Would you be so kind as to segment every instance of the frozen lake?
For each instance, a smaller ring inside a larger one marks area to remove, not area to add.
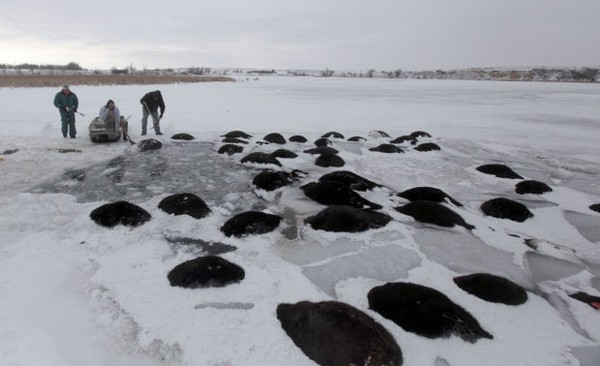
[[[0,151],[18,150],[2,156],[0,188],[0,279],[0,364],[31,365],[220,365],[313,364],[283,332],[274,312],[279,303],[336,300],[352,305],[385,326],[402,350],[406,365],[507,365],[594,365],[600,358],[600,321],[597,310],[567,295],[580,291],[597,296],[600,292],[600,215],[588,207],[600,201],[600,85],[585,84],[277,77],[262,77],[258,80],[239,78],[239,82],[148,86],[71,86],[80,99],[77,140],[62,139],[57,110],[50,104],[58,88],[0,89]],[[315,156],[304,153],[318,137],[330,130],[367,139],[354,145],[333,139],[333,145],[345,162],[344,168],[385,186],[360,195],[382,206],[379,211],[393,217],[386,227],[358,233],[335,233],[312,229],[303,220],[326,208],[305,196],[299,187],[337,169],[315,166]],[[431,340],[406,331],[369,309],[366,294],[371,288],[387,282],[412,282],[435,288],[471,312],[495,338],[470,344],[455,337]],[[141,95],[156,88],[165,96],[166,112],[161,124],[163,149],[143,153],[129,143],[92,144],[87,137],[87,125],[107,99],[114,99],[123,116],[130,116],[130,137],[140,142]],[[247,277],[238,284],[218,289],[180,289],[169,286],[166,275],[175,265],[195,257],[202,250],[189,250],[184,243],[219,242],[229,249],[221,256],[244,267]],[[447,205],[476,229],[446,228],[419,222],[393,209],[408,202],[394,194],[420,185],[442,189],[465,206]],[[458,289],[451,278],[477,272],[487,272],[507,278],[528,290],[530,300],[518,307],[487,303]],[[282,147],[298,154],[296,159],[280,159],[282,172],[297,169],[307,172],[298,181],[269,195],[255,190],[249,183],[262,167],[240,163],[241,157],[251,152],[270,152]],[[105,229],[89,219],[89,213],[101,204],[124,199],[144,207],[153,219],[142,227]],[[283,216],[283,223],[272,233],[241,238],[226,238],[219,229],[230,216],[250,209]],[[168,215],[156,207],[169,194],[193,192],[205,200],[212,211],[205,219]],[[492,162],[507,165],[525,178],[546,182],[554,191],[541,195],[517,195],[514,181],[480,173],[474,168]],[[400,144],[404,154],[384,154],[368,150],[391,139],[374,137],[372,130],[383,130],[393,138],[421,130],[433,135],[419,141],[439,144],[441,151],[418,152],[408,143]],[[523,223],[484,216],[479,205],[496,197],[510,198],[527,206],[534,216]],[[230,156],[217,154],[223,133],[238,129],[253,135],[243,153]],[[270,132],[308,137],[308,143],[261,144],[263,137]],[[191,142],[171,141],[170,136],[183,131],[197,137]],[[80,152],[60,154],[58,149],[74,149]],[[177,246],[171,238],[183,238]]]

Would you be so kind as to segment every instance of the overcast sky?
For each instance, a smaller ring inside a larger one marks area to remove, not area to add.
[[[137,69],[194,66],[292,69],[383,70],[414,70],[496,66],[505,67],[528,66],[600,66],[600,0],[256,0],[140,0],[65,1],[61,0],[3,1],[0,14],[0,63],[65,64],[72,61],[91,69],[121,68],[133,64]]]

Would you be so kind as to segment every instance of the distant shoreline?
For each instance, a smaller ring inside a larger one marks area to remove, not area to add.
[[[91,86],[106,85],[134,85],[163,84],[186,83],[213,82],[235,82],[233,78],[221,76],[176,75],[88,75],[76,74],[72,75],[66,74],[49,75],[37,74],[30,74],[20,75],[16,74],[8,75],[0,75],[0,88],[52,87],[59,87],[63,85],[87,85]]]
[[[387,72],[372,70],[366,74],[360,73],[337,72],[330,70],[326,73],[316,71],[310,72],[275,71],[251,70],[244,73],[237,71],[232,74],[238,79],[223,75],[191,74],[175,74],[171,72],[167,74],[156,72],[128,74],[107,74],[85,71],[14,71],[10,73],[0,73],[0,88],[59,87],[66,84],[75,86],[128,85],[147,85],[152,84],[159,85],[183,83],[222,82],[236,82],[240,77],[253,78],[260,76],[282,76],[336,78],[380,79],[411,80],[435,80],[480,81],[531,82],[560,83],[575,83],[596,84],[600,82],[600,69],[539,69],[499,71],[495,69],[467,69],[448,71],[399,71],[395,76]]]

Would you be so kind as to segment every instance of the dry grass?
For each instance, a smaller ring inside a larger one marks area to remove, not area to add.
[[[236,81],[228,77],[213,76],[163,75],[0,75],[0,88],[5,87],[60,87],[65,84],[70,85],[105,85],[162,84],[187,83]]]

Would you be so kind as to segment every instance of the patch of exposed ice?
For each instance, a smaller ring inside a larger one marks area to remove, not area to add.
[[[600,243],[600,216],[596,215],[589,215],[571,211],[565,211],[564,214],[566,220],[570,223],[578,230],[581,235],[590,241],[596,243]]]
[[[451,366],[448,362],[448,361],[443,358],[439,357],[435,360],[434,366]]]
[[[600,356],[600,347],[594,346],[589,346],[587,347],[576,347],[572,349],[573,354],[579,362],[579,366],[596,366],[599,364]]]
[[[548,256],[540,253],[530,251],[525,254],[524,260],[526,267],[531,274],[531,277],[536,284],[545,281],[555,281],[580,273],[585,267],[580,263],[575,262]]]
[[[347,254],[359,252],[364,242],[343,237],[336,240],[325,243],[314,238],[307,238],[300,242],[295,242],[282,243],[277,246],[277,252],[282,258],[292,263],[299,265],[308,265],[324,261],[328,259],[338,257]]]
[[[567,302],[559,293],[552,291],[554,292],[547,293],[545,297],[550,304],[556,309],[562,319],[571,326],[572,329],[581,335],[587,338],[590,338],[590,336],[586,330],[582,328],[580,324],[576,319],[570,310]]]
[[[338,257],[317,265],[307,265],[302,268],[303,274],[322,290],[329,295],[336,298],[335,288],[336,284],[343,280],[360,277],[377,279],[383,281],[394,281],[406,277],[409,270],[420,265],[421,260],[416,252],[392,244],[386,246],[369,248],[355,254],[350,254]]]
[[[135,203],[142,202],[155,195],[188,192],[196,194],[206,202],[223,200],[231,192],[238,192],[242,195],[230,200],[239,202],[236,207],[241,203],[248,207],[260,200],[250,193],[249,185],[256,170],[215,155],[212,143],[191,143],[181,144],[165,142],[162,149],[148,152],[130,151],[108,161],[95,164],[87,168],[78,170],[78,174],[65,174],[33,187],[30,191],[34,193],[66,193],[76,196],[78,202],[107,201],[114,201],[126,199]]]
[[[596,277],[592,279],[591,282],[592,287],[595,288],[599,293],[600,291],[600,277]]]
[[[230,302],[226,303],[218,302],[206,302],[208,303],[203,303],[195,305],[194,308],[195,310],[210,308],[224,310],[228,309],[229,310],[249,310],[253,308],[254,304],[250,303],[236,302]]]
[[[415,233],[414,238],[423,253],[429,259],[437,262],[459,273],[466,274],[480,272],[490,273],[507,278],[526,288],[533,288],[534,285],[530,277],[523,268],[515,264],[511,253],[488,246],[480,239],[470,234],[451,230],[423,228]]]

